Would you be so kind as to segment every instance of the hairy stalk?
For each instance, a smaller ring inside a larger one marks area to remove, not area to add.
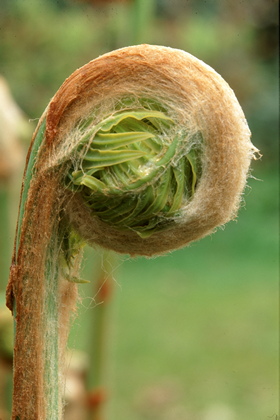
[[[66,263],[67,243],[65,246],[65,229],[66,223],[65,216],[58,217],[61,213],[64,200],[61,194],[57,171],[44,171],[39,175],[37,162],[39,149],[44,138],[45,125],[44,120],[37,131],[29,156],[22,193],[14,254],[8,291],[8,305],[14,312],[16,323],[16,334],[14,352],[14,390],[12,418],[21,420],[44,419],[56,420],[61,417],[62,409],[62,384],[59,378],[61,374],[59,367],[60,361],[63,357],[63,350],[66,338],[67,322],[75,301],[75,283],[69,283],[64,277],[62,260]]]
[[[219,75],[206,65],[185,52],[162,47],[142,45],[114,51],[94,60],[72,74],[64,83],[51,101],[39,122],[29,151],[23,184],[14,251],[7,294],[7,304],[15,315],[16,331],[14,354],[14,373],[13,420],[58,420],[62,417],[63,359],[70,315],[75,306],[76,288],[75,283],[79,281],[79,263],[84,242],[122,253],[150,256],[160,254],[186,245],[212,232],[216,228],[235,217],[255,149],[250,142],[250,132],[241,109],[232,91]]]
[[[12,276],[16,276],[11,296],[14,301],[10,301],[16,316],[16,339],[14,351],[14,382],[13,419],[50,419],[55,420],[60,418],[62,409],[61,390],[58,367],[60,358],[59,349],[64,346],[62,342],[65,337],[64,330],[67,316],[64,312],[72,309],[68,299],[69,295],[75,296],[75,285],[69,283],[60,276],[60,257],[63,239],[56,221],[52,219],[53,213],[57,211],[57,182],[52,176],[44,179],[38,179],[32,190],[32,197],[28,200],[25,211],[26,218],[22,225],[22,233],[18,253],[13,263]],[[63,288],[67,288],[67,292],[63,292]]]

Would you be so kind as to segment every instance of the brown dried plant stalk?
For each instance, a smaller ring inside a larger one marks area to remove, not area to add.
[[[212,232],[216,228],[235,217],[248,173],[250,162],[256,151],[250,141],[250,133],[243,113],[232,91],[224,80],[209,66],[185,52],[164,47],[141,45],[117,50],[96,59],[74,72],[64,83],[53,98],[42,116],[32,140],[23,182],[22,193],[10,280],[7,292],[7,304],[14,314],[16,323],[16,336],[14,352],[14,377],[13,420],[56,420],[62,417],[63,362],[69,317],[75,305],[81,249],[84,242],[122,253],[151,256],[179,248]]]

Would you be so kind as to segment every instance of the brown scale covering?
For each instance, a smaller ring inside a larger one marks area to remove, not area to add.
[[[69,200],[68,209],[72,224],[89,243],[112,249],[118,252],[151,256],[181,247],[210,233],[218,226],[222,225],[235,217],[239,206],[241,195],[246,183],[250,162],[256,151],[250,140],[250,132],[242,110],[233,92],[221,76],[206,64],[184,51],[159,46],[141,45],[117,50],[97,58],[75,72],[67,79],[52,100],[47,110],[47,132],[46,137],[48,145],[61,142],[68,136],[78,119],[96,107],[103,107],[101,114],[109,115],[115,102],[125,95],[153,98],[168,108],[178,127],[188,127],[191,132],[201,131],[204,141],[202,176],[193,198],[185,206],[183,210],[184,215],[173,227],[144,239],[132,231],[120,231],[102,222],[87,209],[78,195]]]
[[[256,151],[250,140],[250,132],[242,110],[233,92],[225,81],[212,68],[186,52],[165,47],[145,45],[140,45],[121,49],[104,55],[90,62],[73,73],[64,83],[51,101],[42,118],[47,118],[45,157],[49,156],[50,148],[53,152],[53,158],[43,160],[46,165],[56,166],[56,150],[66,140],[71,139],[71,132],[78,120],[87,115],[96,107],[101,108],[100,115],[109,115],[115,105],[123,96],[146,97],[153,98],[167,107],[180,128],[187,127],[192,132],[201,131],[204,140],[203,171],[199,184],[193,197],[183,210],[184,215],[175,226],[144,239],[132,231],[120,231],[102,222],[85,207],[79,194],[73,195],[69,193],[67,209],[72,224],[89,243],[100,245],[118,252],[151,256],[181,247],[210,233],[218,226],[222,225],[235,217],[239,206],[241,195],[246,183],[250,162]]]

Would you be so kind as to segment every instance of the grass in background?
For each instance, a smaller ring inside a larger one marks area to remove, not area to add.
[[[109,418],[120,420],[236,420],[241,419],[254,420],[267,418],[277,413],[277,368],[278,282],[277,178],[276,174],[265,172],[261,177],[261,181],[251,180],[252,189],[247,188],[245,195],[246,204],[239,214],[238,223],[231,222],[225,229],[189,247],[166,256],[148,260],[143,258],[133,260],[123,257],[116,274],[116,300],[113,315],[113,332],[111,351],[114,355],[110,381],[112,404]],[[88,286],[81,286],[82,301],[77,325],[72,332],[71,344],[82,349],[87,335],[87,312],[94,306]]]

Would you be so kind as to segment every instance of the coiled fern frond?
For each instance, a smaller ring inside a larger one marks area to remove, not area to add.
[[[200,166],[196,150],[192,149],[183,156],[181,151],[185,138],[184,132],[178,133],[174,132],[174,121],[161,111],[144,109],[118,111],[101,121],[96,126],[92,126],[89,119],[80,123],[79,128],[83,133],[75,152],[77,161],[75,165],[77,170],[71,169],[68,174],[69,184],[75,190],[80,191],[90,209],[103,221],[122,229],[130,229],[136,232],[140,237],[145,238],[160,230],[168,228],[177,219],[181,217],[181,208],[193,196],[198,178],[197,170]]]
[[[152,256],[182,247],[210,233],[236,216],[248,175],[251,160],[257,151],[250,141],[250,131],[239,103],[227,83],[211,68],[186,52],[158,46],[140,45],[111,52],[92,61],[72,74],[63,84],[50,102],[39,122],[30,147],[24,176],[14,250],[7,293],[7,305],[16,315],[16,333],[14,359],[14,383],[13,420],[61,419],[63,411],[62,396],[61,367],[67,336],[67,327],[71,310],[75,304],[76,284],[79,279],[80,251],[84,242],[125,254]]]

